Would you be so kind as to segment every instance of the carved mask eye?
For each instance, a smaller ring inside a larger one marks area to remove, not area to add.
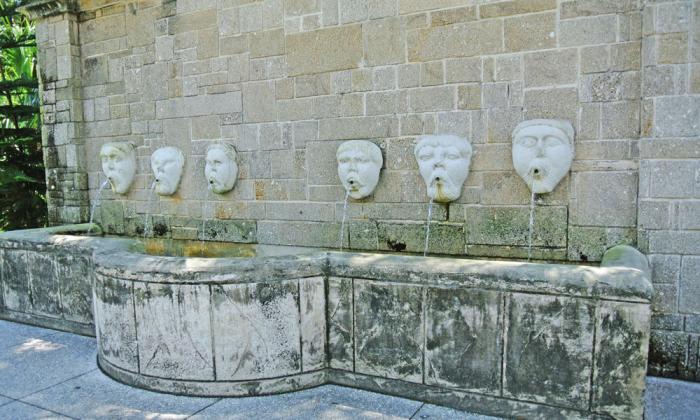
[[[521,146],[531,148],[531,147],[535,147],[537,143],[537,139],[533,137],[529,136],[525,136],[527,137],[522,137],[517,140],[517,143]]]

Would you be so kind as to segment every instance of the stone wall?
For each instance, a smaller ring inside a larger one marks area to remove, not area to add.
[[[699,119],[698,89],[698,1],[590,0],[201,0],[81,1],[55,0],[33,12],[51,16],[39,21],[37,32],[44,85],[45,137],[52,223],[87,220],[88,196],[93,200],[102,181],[98,150],[107,141],[131,141],[138,147],[138,173],[131,192],[122,198],[104,190],[97,218],[110,234],[142,235],[147,220],[159,236],[337,247],[344,193],[336,174],[335,149],[345,139],[370,139],[382,148],[385,164],[374,196],[350,204],[345,243],[359,250],[422,251],[428,199],[413,156],[413,143],[420,134],[446,133],[467,136],[474,146],[472,170],[458,202],[434,208],[430,248],[434,253],[498,257],[527,257],[530,192],[512,168],[509,134],[518,122],[536,117],[569,119],[576,129],[576,155],[572,170],[554,192],[537,199],[533,257],[556,260],[599,261],[606,247],[619,243],[636,244],[652,255],[657,289],[652,347],[652,372],[697,379],[700,285],[698,235]],[[238,149],[240,170],[237,188],[221,197],[206,193],[202,156],[209,143],[228,140]],[[155,198],[149,188],[153,180],[147,159],[156,148],[166,145],[179,146],[188,158],[180,191],[171,198]]]

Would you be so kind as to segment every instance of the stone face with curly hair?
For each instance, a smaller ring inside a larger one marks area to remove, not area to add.
[[[156,192],[160,195],[171,195],[176,192],[182,175],[184,164],[184,155],[180,149],[173,147],[164,147],[156,150],[151,156],[151,166],[155,177],[156,187]]]
[[[380,172],[383,162],[381,151],[378,146],[371,142],[360,140],[346,141],[340,145],[337,151],[336,155],[338,163],[338,174],[342,184],[350,196],[355,199],[360,199],[371,195],[378,183]]]
[[[232,190],[236,183],[238,171],[237,160],[237,154],[234,147],[228,144],[222,143],[211,144],[207,149],[205,161],[205,176],[210,189],[217,194],[222,194]]]
[[[129,190],[134,178],[136,170],[136,161],[135,148],[133,144],[128,142],[114,142],[105,144],[101,147],[99,155],[101,160],[103,171],[109,182],[114,193],[121,194],[126,194]]]

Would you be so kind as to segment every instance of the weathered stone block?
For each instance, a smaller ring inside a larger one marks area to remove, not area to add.
[[[212,335],[210,317],[210,296],[209,285],[136,284],[134,288],[136,317],[138,328],[140,369],[141,373],[158,377],[197,380],[214,380],[214,371],[212,349]]]
[[[580,18],[569,20],[562,20],[559,25],[559,42],[561,47],[572,46],[576,46],[592,44],[609,44],[615,42],[617,29],[617,16],[613,15],[608,15],[604,16],[600,16]]]
[[[204,95],[189,97],[168,99],[156,102],[156,113],[157,119],[164,119],[203,116],[214,114],[228,114],[242,111],[241,92],[230,92],[230,93],[211,95]],[[113,135],[114,133],[108,134]]]
[[[438,26],[409,32],[407,36],[408,56],[409,61],[416,61],[421,62],[437,60],[445,58],[468,57],[486,54],[493,54],[501,52],[502,46],[502,23],[498,20],[486,20],[446,26]],[[480,42],[467,42],[472,39]]]
[[[674,97],[661,97],[655,99],[654,125],[653,132],[655,137],[683,137],[696,136],[700,131],[700,97],[694,96],[676,96]]]
[[[579,107],[578,90],[574,88],[560,88],[556,89],[539,89],[526,91],[524,95],[524,101],[525,115],[526,119],[543,118],[563,119],[570,121],[576,121]]]
[[[644,410],[644,395],[649,339],[649,325],[650,315],[648,306],[641,304],[631,304],[604,301],[600,303],[598,311],[595,344],[596,352],[594,361],[592,407],[593,411],[605,412],[618,418],[640,419]]]
[[[355,312],[355,363],[357,372],[376,376],[421,383],[423,375],[423,347],[424,341],[423,324],[424,320],[423,309],[423,293],[421,287],[356,279],[354,292]]]
[[[266,221],[262,220],[258,222],[258,243],[268,244],[305,246],[334,248],[339,245],[341,223],[313,222]],[[344,243],[347,243],[347,230],[344,234]]]
[[[450,86],[442,86],[438,87],[431,87],[409,90],[409,107],[411,111],[418,112],[429,112],[449,110],[454,109],[454,88]]]
[[[213,331],[216,338],[214,346],[216,361],[216,377],[220,380],[241,380],[277,377],[301,372],[300,318],[298,281],[293,280],[268,283],[216,286],[212,287],[213,323]]]
[[[362,59],[363,54],[361,26],[357,25],[349,25],[341,27],[321,29],[314,31],[288,35],[286,40],[288,72],[290,76],[318,73],[356,68]]]
[[[612,246],[620,244],[635,245],[636,241],[636,229],[632,228],[615,228],[591,227],[569,226],[568,254],[568,258],[573,261],[600,261],[605,250]]]
[[[579,172],[574,177],[574,188],[576,200],[572,208],[572,223],[587,226],[616,227],[635,227],[637,214],[636,198],[638,185],[638,175],[634,172]]]
[[[505,50],[510,52],[552,48],[556,46],[556,13],[542,13],[522,16],[505,19],[504,29],[505,43]]]
[[[30,279],[29,283],[31,288],[30,294],[32,303],[32,312],[46,316],[55,317],[60,316],[60,291],[59,282],[56,275],[55,265],[53,255],[46,253],[40,252],[26,251],[26,258],[27,268],[31,267],[29,274]]]
[[[578,75],[578,53],[576,49],[562,49],[549,51],[529,53],[524,55],[524,77],[525,87],[532,87],[556,85],[571,84],[576,82]]]
[[[304,372],[316,370],[326,367],[326,322],[325,313],[326,309],[325,282],[323,277],[314,277],[299,280],[299,291],[301,319],[301,339],[302,369]]]
[[[364,24],[362,29],[364,40],[365,61],[367,65],[372,66],[402,63],[405,61],[405,36],[401,25],[401,21],[398,17],[386,18],[388,19],[374,20]]]
[[[425,247],[426,223],[419,222],[392,223],[388,222],[377,222],[378,246],[380,250],[415,252],[423,252]],[[430,253],[459,255],[464,253],[464,242],[463,225],[454,223],[441,223],[433,222],[430,226],[430,235],[428,249]]]
[[[529,218],[529,207],[523,206],[521,207],[477,207],[467,208],[466,240],[468,244],[497,245],[517,245],[528,246]],[[545,247],[566,247],[566,240],[567,212],[565,207],[541,206],[535,206],[534,229],[532,237],[532,246]]]
[[[98,343],[98,351],[100,356],[113,365],[134,372],[139,372],[139,360],[134,309],[133,290],[133,283],[95,274],[95,320],[96,334],[99,338]]]
[[[503,298],[499,292],[468,289],[442,289],[430,288],[427,293],[426,312],[426,333],[425,380],[426,384],[490,394],[499,394],[501,379],[502,331],[501,318]]]
[[[680,279],[680,289],[679,310],[683,313],[689,313],[700,314],[700,257],[690,256],[682,256],[682,269]]]
[[[688,334],[681,332],[652,330],[650,336],[648,373],[651,375],[673,377],[682,377],[688,368]]]
[[[285,41],[284,30],[280,29],[275,30],[251,33],[249,38],[250,58],[258,58],[285,54]]]
[[[205,240],[210,240],[243,243],[254,243],[256,240],[256,226],[255,222],[232,220],[207,220],[204,231],[200,239]]]
[[[483,19],[530,13],[539,12],[554,9],[558,6],[556,0],[513,0],[511,1],[505,1],[492,4],[484,4],[480,6],[480,17]]]
[[[0,262],[1,277],[3,281],[4,304],[7,309],[21,312],[30,313],[32,308],[30,278],[30,273],[28,270],[26,251],[20,250],[11,250],[7,249],[3,250],[2,259]]]
[[[354,327],[353,304],[353,279],[330,277],[328,280],[328,309],[327,313],[328,337],[328,355],[331,368],[352,371],[354,368]]]
[[[589,403],[589,382],[592,368],[593,332],[595,320],[595,306],[588,300],[539,295],[513,294],[508,297],[507,330],[505,358],[504,389],[505,396],[553,404],[563,404],[586,410]]]

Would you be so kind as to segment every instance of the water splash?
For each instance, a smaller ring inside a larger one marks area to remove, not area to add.
[[[342,251],[343,247],[344,237],[344,228],[346,220],[348,203],[350,191],[347,191],[345,197],[344,202],[342,219],[339,237],[339,251]]]
[[[424,251],[423,256],[427,256],[429,244],[430,230],[430,225],[432,217],[433,201],[432,197],[429,203],[427,220],[426,225],[426,233],[425,238]]]
[[[528,263],[532,257],[532,245],[533,239],[534,221],[535,199],[535,195],[534,188],[532,190],[530,204],[529,224],[528,241]],[[534,181],[532,186],[534,187]]]
[[[87,233],[88,237],[91,232],[94,219],[94,215],[98,206],[99,206],[103,189],[109,184],[109,180],[107,178],[100,186],[94,203],[91,208],[89,221],[89,225]]]
[[[200,246],[200,252],[203,256],[205,252],[205,237],[207,217],[207,200],[211,194],[212,190],[211,184],[209,184],[207,190],[205,194],[202,212],[202,223],[201,227]]]
[[[144,214],[144,229],[143,238],[145,239],[147,236],[149,232],[150,226],[150,221],[149,214],[148,212]],[[154,199],[156,195],[155,190],[157,183],[155,180],[150,187],[151,195],[148,202],[148,211],[150,212],[151,207],[153,200]]]

